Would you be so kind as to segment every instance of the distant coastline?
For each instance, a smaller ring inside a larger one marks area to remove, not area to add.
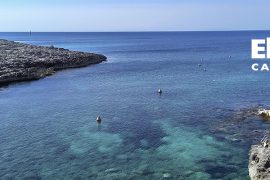
[[[49,47],[37,46],[5,40],[0,40],[0,86],[6,85],[13,82],[35,80],[51,75],[55,72],[63,69],[83,67],[94,64],[97,64],[107,60],[106,56],[100,54],[88,53],[84,52],[72,51],[66,49],[53,47],[54,46]]]

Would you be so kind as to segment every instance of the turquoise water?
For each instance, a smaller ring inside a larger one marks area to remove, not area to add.
[[[31,37],[26,33],[0,33],[0,38],[40,45],[52,45],[75,50],[102,53],[108,57],[108,62],[84,68],[65,70],[41,80],[14,84],[0,89],[0,175],[1,179],[165,179],[248,179],[248,153],[251,143],[257,143],[270,126],[268,123],[254,116],[244,117],[245,109],[269,105],[270,88],[269,73],[252,72],[250,66],[255,61],[250,59],[250,39],[255,38],[266,38],[270,32],[191,32],[157,33],[33,33]],[[101,126],[97,125],[95,119],[99,114],[103,119]],[[161,87],[164,93],[160,96],[155,92]]]

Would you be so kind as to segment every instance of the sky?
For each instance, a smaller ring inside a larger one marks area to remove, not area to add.
[[[81,32],[136,31],[185,31],[246,30],[270,30],[270,0],[0,0],[0,32],[17,32],[30,31],[41,32]]]

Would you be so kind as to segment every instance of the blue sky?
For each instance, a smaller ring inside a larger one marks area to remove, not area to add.
[[[201,30],[262,30],[270,29],[270,0],[0,0],[0,31],[31,31],[188,31],[192,30],[196,31]]]

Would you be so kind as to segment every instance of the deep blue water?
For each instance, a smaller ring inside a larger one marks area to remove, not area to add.
[[[125,179],[163,179],[165,175],[173,179],[248,179],[248,152],[251,144],[256,143],[263,135],[262,131],[269,129],[270,124],[254,116],[244,118],[241,109],[249,109],[259,105],[269,106],[270,89],[269,72],[253,72],[250,67],[254,60],[250,59],[252,38],[267,38],[270,33],[265,31],[243,32],[198,32],[114,33],[32,33],[32,37],[27,33],[0,33],[0,38],[38,45],[51,45],[81,51],[101,53],[108,57],[108,62],[79,69],[64,70],[42,80],[14,84],[0,89],[0,179]],[[99,114],[103,119],[101,126],[97,125],[95,119]],[[161,87],[164,93],[160,96],[155,92]]]

